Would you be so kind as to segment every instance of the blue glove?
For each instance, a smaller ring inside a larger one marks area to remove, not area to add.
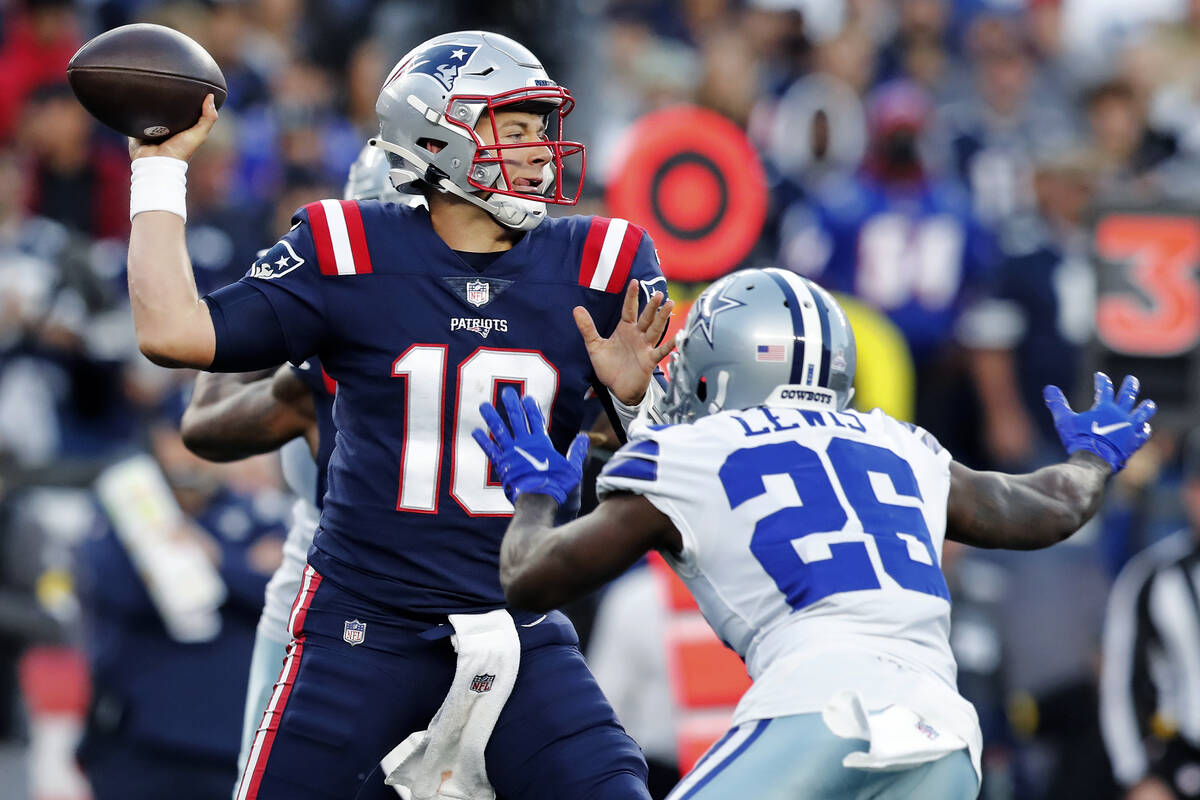
[[[1057,431],[1068,453],[1085,450],[1100,456],[1112,466],[1114,473],[1121,471],[1129,457],[1145,443],[1151,434],[1151,427],[1148,421],[1157,411],[1156,404],[1151,400],[1145,400],[1133,408],[1141,384],[1135,376],[1126,376],[1114,401],[1113,385],[1108,376],[1101,372],[1094,374],[1095,387],[1094,404],[1089,411],[1078,413],[1073,412],[1059,387],[1051,385],[1045,387],[1043,392],[1044,400],[1051,413]]]
[[[513,503],[521,493],[549,494],[561,505],[565,503],[568,495],[582,480],[582,466],[588,452],[589,440],[585,434],[578,435],[572,443],[566,457],[557,452],[547,434],[544,419],[535,399],[528,397],[519,398],[514,388],[507,387],[502,391],[501,398],[507,410],[512,432],[491,404],[481,404],[480,412],[491,432],[491,437],[481,429],[474,429],[472,435],[498,470],[507,496]]]

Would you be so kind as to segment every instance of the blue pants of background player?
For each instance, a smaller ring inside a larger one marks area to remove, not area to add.
[[[967,751],[962,749],[922,765],[895,771],[869,771],[842,766],[842,759],[851,752],[867,749],[867,741],[839,738],[828,729],[819,713],[785,716],[748,722],[735,727],[716,743],[670,794],[667,800],[725,800],[729,798],[752,798],[756,800],[910,800],[917,798],[935,800],[972,800],[979,792],[978,778]]]
[[[305,597],[303,590],[292,616],[293,641],[277,688],[238,791],[239,800],[339,800],[396,796],[389,788],[360,787],[384,755],[411,733],[425,728],[441,704],[453,678],[456,663],[448,625],[403,620],[322,579]],[[645,786],[646,766],[639,748],[621,727],[582,659],[573,628],[563,615],[554,612],[535,624],[541,615],[514,615],[522,648],[518,678],[485,750],[489,779],[501,800],[650,800]],[[346,621],[367,623],[363,643],[353,646],[342,640]]]

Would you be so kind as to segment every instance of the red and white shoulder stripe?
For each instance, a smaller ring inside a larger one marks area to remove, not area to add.
[[[373,271],[361,213],[356,202],[330,199],[312,203],[305,206],[313,236],[321,274],[326,275],[355,275],[368,274]]]
[[[579,284],[593,289],[614,293],[623,291],[628,281],[637,251],[646,235],[644,229],[623,219],[615,218],[594,217],[591,221],[582,252]]]

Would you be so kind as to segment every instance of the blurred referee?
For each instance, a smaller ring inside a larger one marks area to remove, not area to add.
[[[1188,436],[1183,455],[1182,499],[1189,525],[1136,555],[1119,574],[1110,596],[1104,629],[1101,689],[1101,728],[1117,780],[1126,787],[1125,800],[1171,800],[1175,798],[1200,798],[1200,428]]]

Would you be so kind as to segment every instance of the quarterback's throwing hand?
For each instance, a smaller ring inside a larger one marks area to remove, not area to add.
[[[508,413],[508,426],[490,403],[481,404],[480,412],[492,435],[478,428],[471,433],[498,470],[507,497],[514,503],[520,494],[527,493],[551,495],[561,506],[582,478],[582,466],[587,454],[589,440],[585,433],[578,435],[572,443],[566,457],[557,452],[547,434],[544,419],[536,401],[531,397],[519,397],[514,389],[506,387],[500,396]]]
[[[153,144],[135,139],[129,139],[129,150],[131,159],[156,156],[172,157],[184,161],[189,161],[199,147],[207,138],[218,117],[214,96],[209,93],[203,102],[200,117],[194,126],[180,132],[160,143]]]
[[[1106,374],[1099,372],[1094,374],[1095,387],[1094,404],[1089,411],[1077,413],[1073,412],[1059,387],[1051,385],[1044,388],[1044,400],[1052,415],[1056,429],[1068,453],[1085,450],[1100,456],[1112,466],[1114,473],[1121,470],[1130,456],[1144,444],[1151,434],[1149,420],[1158,409],[1153,400],[1144,400],[1134,408],[1140,386],[1137,377],[1126,376],[1115,398],[1112,382]]]

